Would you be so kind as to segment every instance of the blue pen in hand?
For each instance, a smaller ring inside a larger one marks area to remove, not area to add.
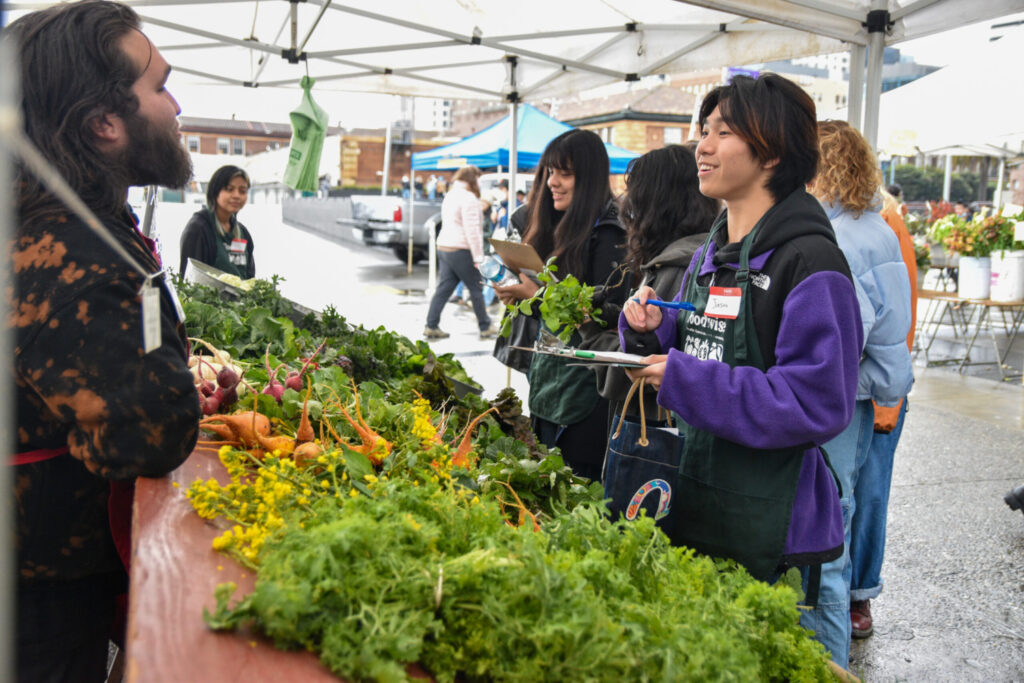
[[[692,311],[697,311],[694,305],[688,302],[665,301],[653,299],[648,299],[646,303],[648,304],[657,306],[662,308]],[[639,298],[633,298],[632,301],[639,303]]]

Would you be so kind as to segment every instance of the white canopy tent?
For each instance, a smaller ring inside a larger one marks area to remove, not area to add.
[[[867,64],[866,70],[851,69],[851,111],[859,122],[861,101],[865,102],[865,135],[874,139],[883,46],[1023,10],[1024,0],[701,0],[520,0],[511,6],[503,0],[342,0],[263,0],[127,0],[142,16],[146,32],[179,74],[187,74],[193,82],[244,87],[297,89],[299,79],[307,73],[317,79],[317,90],[357,91],[441,98],[473,98],[514,102],[569,95],[615,81],[634,81],[646,76],[852,50],[851,64]],[[7,2],[10,18],[53,2]],[[866,100],[859,95],[867,83]]]

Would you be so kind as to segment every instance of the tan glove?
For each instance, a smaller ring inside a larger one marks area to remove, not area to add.
[[[896,427],[902,409],[903,399],[901,399],[898,405],[890,407],[884,407],[874,403],[874,432],[879,433],[891,433]]]

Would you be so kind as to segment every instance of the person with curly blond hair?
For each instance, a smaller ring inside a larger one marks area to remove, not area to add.
[[[856,402],[853,418],[844,431],[824,445],[840,483],[846,549],[841,557],[824,565],[822,571],[822,594],[841,595],[849,611],[852,568],[850,553],[851,525],[857,510],[855,493],[887,486],[892,472],[864,466],[870,453],[875,423],[874,406],[896,406],[908,393],[913,382],[912,364],[907,344],[907,335],[912,324],[910,280],[897,237],[880,214],[882,175],[873,151],[863,136],[843,121],[825,121],[818,124],[820,156],[818,172],[808,187],[821,203],[835,231],[837,241],[849,264],[856,288],[863,329],[864,347],[859,366]],[[848,635],[852,632],[851,620],[847,618]],[[860,473],[874,473],[871,477],[860,478]]]

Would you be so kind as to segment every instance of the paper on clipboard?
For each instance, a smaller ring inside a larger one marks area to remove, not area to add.
[[[532,245],[520,242],[514,242],[489,238],[489,242],[505,264],[517,274],[523,273],[534,276],[544,270],[544,263]]]
[[[557,348],[546,348],[541,346],[533,347],[525,347],[515,346],[510,348],[565,358],[579,364],[618,367],[644,367],[648,364],[643,362],[644,356],[622,352],[608,351],[594,351],[577,349],[569,347]]]

